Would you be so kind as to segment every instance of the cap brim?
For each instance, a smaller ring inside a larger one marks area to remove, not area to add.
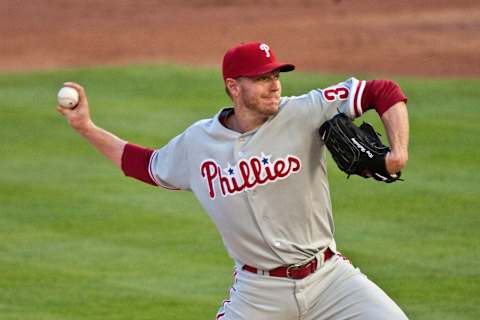
[[[259,68],[255,70],[251,70],[248,74],[244,74],[241,76],[248,77],[254,77],[262,75],[271,72],[275,71],[286,72],[292,71],[295,69],[295,65],[291,64],[281,63],[271,63],[269,64],[263,65]]]

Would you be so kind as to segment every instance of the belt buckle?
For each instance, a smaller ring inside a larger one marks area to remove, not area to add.
[[[288,266],[286,270],[286,277],[290,279],[297,279],[292,277],[291,272],[292,270],[296,270],[301,269],[305,267],[311,263],[315,258],[316,257],[311,257],[313,258],[305,262],[293,264]]]
[[[292,277],[290,273],[292,270],[296,270],[300,268],[301,266],[302,265],[294,264],[289,266],[288,266],[286,270],[286,277],[289,279],[296,279]]]

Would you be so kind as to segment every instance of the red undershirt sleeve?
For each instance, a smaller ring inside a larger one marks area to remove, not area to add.
[[[125,175],[139,180],[149,184],[157,186],[157,185],[151,177],[149,173],[149,167],[150,159],[155,150],[147,148],[137,145],[128,143],[126,144],[122,155],[121,164],[121,168]]]
[[[373,108],[376,110],[380,117],[392,106],[396,103],[402,101],[406,103],[407,102],[407,98],[402,91],[398,84],[390,80],[370,80],[366,82],[365,89],[364,89],[361,101],[363,112]]]

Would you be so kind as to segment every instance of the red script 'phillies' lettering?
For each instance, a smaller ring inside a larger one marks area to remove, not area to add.
[[[270,164],[270,156],[265,156],[262,152],[262,157],[255,156],[248,159],[243,159],[238,162],[236,166],[230,166],[222,169],[215,160],[210,159],[203,161],[200,167],[202,177],[206,180],[209,191],[209,195],[213,200],[216,196],[215,189],[215,183],[220,186],[221,194],[225,196],[231,195],[242,191],[252,189],[259,185],[263,185],[278,180],[287,178],[288,176],[301,170],[301,163],[300,159],[294,156],[288,155],[285,159],[279,158]]]

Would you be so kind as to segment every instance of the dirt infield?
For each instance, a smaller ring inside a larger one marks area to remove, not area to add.
[[[365,72],[373,75],[392,74],[444,77],[480,77],[480,0],[437,1],[323,0],[268,1],[258,0],[221,0],[135,1],[131,0],[75,1],[65,0],[33,1],[7,0],[0,2],[0,71],[10,71],[104,64],[119,64],[153,62],[171,62],[195,64],[218,65],[226,49],[235,43],[257,39],[268,41],[281,59],[297,64],[299,70],[310,71],[354,73]]]

